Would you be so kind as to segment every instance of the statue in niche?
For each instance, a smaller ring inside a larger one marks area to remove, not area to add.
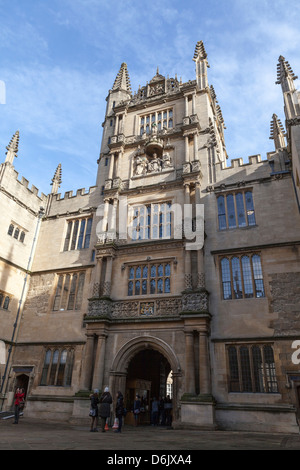
[[[167,169],[173,167],[172,161],[169,153],[167,151],[163,156],[162,165],[162,169]]]
[[[161,171],[161,160],[158,156],[157,153],[153,153],[153,157],[151,161],[148,164],[148,171],[151,172],[157,172]]]
[[[135,160],[135,175],[144,175],[147,171],[147,163],[146,159],[138,155]]]

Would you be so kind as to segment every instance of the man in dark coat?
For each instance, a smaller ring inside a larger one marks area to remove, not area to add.
[[[124,405],[123,396],[121,392],[119,390],[117,393],[117,399],[115,413],[116,411],[116,417],[118,420],[118,429],[114,432],[120,433],[121,431],[124,413]]]
[[[105,424],[108,417],[110,417],[110,406],[112,402],[112,397],[109,391],[108,387],[106,387],[103,394],[101,396],[99,401],[100,401],[99,413],[101,420],[101,421],[102,432],[105,432]]]

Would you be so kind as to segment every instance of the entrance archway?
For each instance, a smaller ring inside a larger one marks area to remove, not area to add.
[[[127,401],[126,405],[130,411],[137,388],[144,390],[148,400],[148,411],[150,412],[149,406],[150,401],[153,397],[166,396],[167,392],[167,380],[172,370],[172,399],[173,411],[172,413],[174,422],[178,418],[177,403],[177,394],[180,388],[181,369],[179,361],[174,351],[169,344],[158,338],[151,336],[140,336],[132,339],[123,345],[113,360],[112,367],[110,374],[110,386],[114,395],[119,389],[122,393]],[[150,415],[146,416],[146,421],[150,423]],[[127,414],[132,415],[132,413]]]
[[[128,366],[126,382],[125,399],[126,406],[129,411],[133,410],[133,405],[136,394],[140,395],[141,403],[141,410],[140,421],[144,424],[151,424],[151,417],[152,403],[154,399],[158,400],[166,397],[168,393],[167,390],[167,382],[169,375],[171,372],[171,367],[168,361],[160,352],[150,348],[139,351],[133,358],[132,358]],[[130,417],[128,419],[130,422]]]

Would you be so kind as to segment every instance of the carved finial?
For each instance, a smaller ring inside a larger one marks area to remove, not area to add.
[[[9,144],[6,148],[7,149],[5,162],[12,164],[15,157],[17,157],[19,140],[19,131],[16,131],[16,132],[13,136]]]
[[[273,113],[272,119],[270,125],[270,139],[274,140],[275,149],[277,150],[279,148],[283,148],[286,146],[285,141],[285,135],[283,126],[280,120],[275,113],[274,115]]]
[[[118,73],[113,86],[112,90],[116,90],[121,89],[131,93],[131,87],[130,80],[127,68],[127,64],[125,62],[121,64],[121,67]]]
[[[207,55],[202,41],[198,41],[196,45],[193,61],[195,61],[196,65],[196,78],[199,89],[206,89],[208,86],[207,73],[207,69],[209,65],[207,61]]]
[[[204,47],[203,41],[198,41],[196,45],[193,60],[195,61],[198,59],[202,60],[207,58],[207,54]]]
[[[58,165],[53,178],[52,181],[51,185],[53,186],[52,189],[51,193],[53,194],[57,194],[59,188],[62,181],[61,176],[62,172],[61,167],[61,163]]]
[[[278,58],[279,62],[277,66],[277,79],[276,84],[281,84],[283,93],[284,92],[291,91],[295,91],[295,86],[293,82],[295,80],[298,78],[294,73],[288,61],[282,56]]]

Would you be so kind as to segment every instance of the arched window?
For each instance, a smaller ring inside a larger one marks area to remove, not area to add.
[[[128,296],[132,296],[133,294],[133,283],[131,280],[128,284]]]
[[[242,264],[242,268],[244,285],[244,293],[246,298],[252,298],[253,296],[253,289],[252,274],[251,269],[250,260],[249,256],[242,256],[241,260]]]
[[[229,391],[233,392],[240,391],[239,378],[238,359],[236,347],[232,346],[231,345],[228,349],[229,366],[230,378],[229,387]]]
[[[52,362],[50,370],[49,381],[49,385],[55,385],[56,374],[58,361],[59,357],[59,350],[55,350],[52,357]]]
[[[263,283],[263,277],[261,265],[261,260],[259,255],[253,255],[252,258],[253,273],[255,286],[255,291],[256,297],[264,297],[265,295]]]
[[[230,299],[232,298],[231,279],[230,268],[230,264],[228,258],[223,258],[221,261],[222,280],[223,290],[223,297],[226,301],[226,299]]]
[[[218,212],[219,229],[222,230],[223,230],[227,228],[226,223],[226,218],[225,203],[224,196],[220,196],[217,198]]]
[[[46,351],[43,369],[42,371],[40,385],[43,386],[70,386],[71,384],[73,366],[74,358],[74,351],[66,349],[57,349],[53,350],[49,349]]]
[[[45,357],[44,365],[43,367],[41,379],[40,385],[43,386],[47,385],[47,379],[49,367],[51,359],[51,350],[47,350]]]
[[[6,296],[3,304],[3,309],[6,309],[7,310],[9,306],[10,300],[9,296]]]
[[[229,228],[233,228],[236,227],[235,207],[234,206],[234,196],[231,194],[230,194],[226,196],[227,211],[228,221],[228,226]]]
[[[14,232],[14,238],[17,239],[18,239],[20,230],[19,229],[18,227],[17,227]]]
[[[239,227],[243,227],[246,226],[246,222],[244,205],[243,194],[241,193],[237,193],[236,196],[237,217],[238,221],[238,225]]]
[[[12,236],[14,229],[14,225],[12,224],[10,224],[8,231],[8,235]]]
[[[274,356],[273,350],[271,346],[269,345],[265,345],[263,349],[264,361],[265,367],[266,383],[266,387],[268,392],[274,392],[274,393],[278,392],[278,386],[276,376],[276,374]]]
[[[25,237],[25,233],[26,232],[22,231],[20,237],[20,242],[22,242],[23,244]]]
[[[235,299],[239,299],[243,297],[242,281],[241,278],[240,262],[238,257],[233,257],[231,260],[232,273],[233,285],[233,289],[234,297]]]

